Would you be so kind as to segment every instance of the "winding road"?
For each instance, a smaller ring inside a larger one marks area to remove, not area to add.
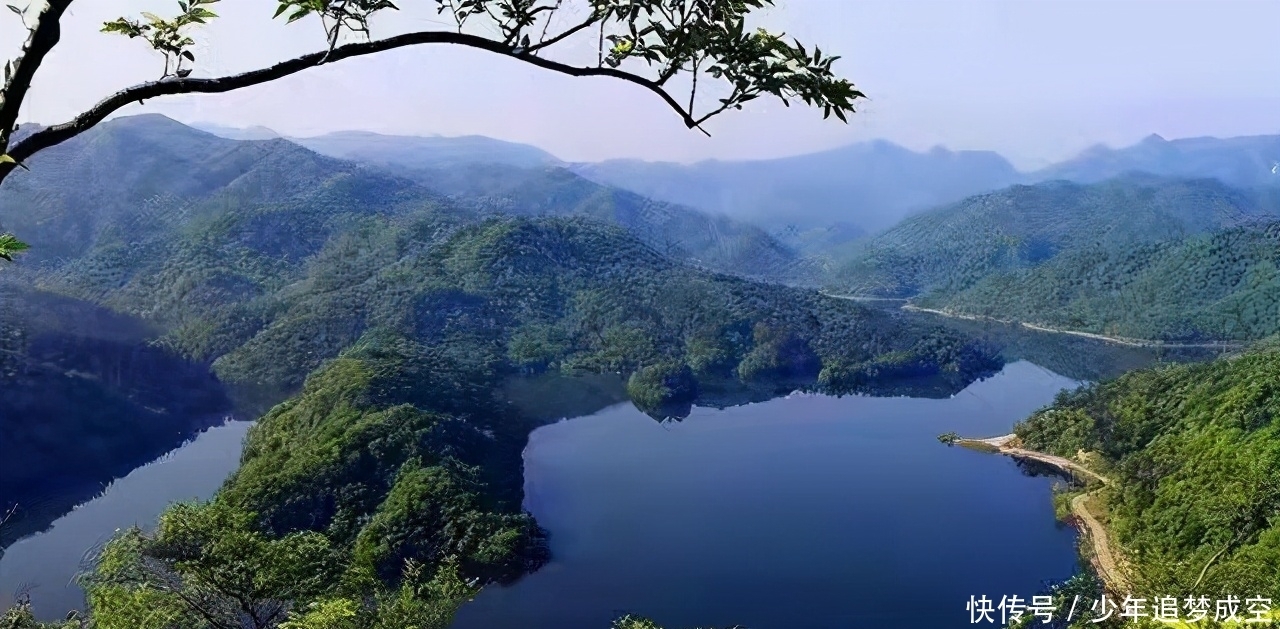
[[[1123,568],[1124,560],[1114,547],[1106,528],[1089,507],[1098,490],[1094,490],[1077,496],[1071,501],[1070,508],[1072,513],[1081,525],[1080,530],[1087,538],[1091,548],[1090,560],[1107,590],[1118,597],[1132,594],[1132,585]],[[1105,485],[1110,483],[1110,479],[1070,459],[1018,447],[1015,434],[983,439],[959,439],[957,445],[980,445],[995,448],[997,452],[1013,457],[1039,461],[1068,472],[1077,473],[1094,479]]]
[[[1050,327],[1009,319],[1002,319],[990,316],[965,314],[941,309],[925,308],[904,302],[901,309],[913,312],[926,313],[956,319],[981,322],[989,322],[1010,325],[1017,325],[1030,330],[1041,332],[1074,336],[1127,346],[1145,348],[1186,349],[1236,349],[1244,347],[1246,343],[1235,341],[1213,341],[1201,343],[1174,343],[1163,341],[1112,336],[1067,329]],[[822,294],[832,298],[852,301],[867,302],[880,301],[907,302],[904,298],[886,298],[839,295],[823,292]]]

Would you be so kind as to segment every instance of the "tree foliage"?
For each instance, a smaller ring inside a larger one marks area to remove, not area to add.
[[[1069,457],[1085,452],[1099,453],[1116,482],[1103,489],[1110,526],[1132,561],[1139,583],[1147,592],[1193,592],[1206,595],[1240,594],[1280,597],[1280,420],[1280,347],[1273,339],[1250,351],[1203,364],[1174,366],[1131,372],[1120,378],[1061,395],[1056,402],[1016,428],[1027,447]]]

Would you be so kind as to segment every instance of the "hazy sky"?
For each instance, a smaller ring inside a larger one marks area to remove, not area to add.
[[[447,46],[421,47],[350,60],[237,93],[168,98],[130,107],[125,113],[158,112],[180,119],[238,126],[263,125],[294,136],[351,128],[402,134],[484,135],[537,145],[569,161],[625,157],[682,161],[754,158],[802,153],[880,137],[920,150],[934,145],[997,150],[1025,169],[1063,158],[1097,142],[1123,146],[1153,132],[1168,137],[1280,134],[1280,0],[781,0],[759,22],[844,57],[836,67],[871,97],[847,126],[804,108],[757,100],[748,110],[726,114],[707,125],[712,138],[687,130],[659,99],[641,89],[612,79],[565,77],[491,54]],[[112,91],[159,75],[162,63],[143,43],[97,32],[102,20],[144,10],[169,13],[174,0],[78,0],[63,28],[63,43],[48,60],[24,111],[24,120],[59,123]],[[224,0],[214,7],[223,17],[195,35],[201,42],[199,76],[246,70],[322,47],[320,24],[303,21],[290,26],[269,19],[276,3],[268,0]],[[434,0],[401,0],[404,11],[375,25],[375,37],[442,26],[433,10]],[[0,18],[0,53],[12,54],[24,33],[7,10]],[[587,51],[576,45],[557,58],[578,60]]]

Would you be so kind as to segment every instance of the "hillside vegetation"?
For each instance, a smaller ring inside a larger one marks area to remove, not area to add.
[[[1034,322],[1115,336],[1182,341],[1221,339],[1258,339],[1280,333],[1280,222],[1264,226],[1228,229],[1210,234],[1124,249],[1088,248],[1059,256],[1039,267],[991,276],[955,295],[921,299],[922,305],[938,305],[959,311]]]
[[[870,390],[878,382],[942,375],[958,387],[997,364],[962,337],[909,324],[895,316],[805,291],[715,274],[665,258],[621,228],[582,218],[504,218],[461,226],[435,242],[415,239],[411,228],[375,222],[341,240],[341,254],[325,249],[308,263],[308,276],[284,289],[270,325],[213,363],[223,377],[289,380],[307,372],[301,393],[270,411],[248,436],[242,467],[210,503],[177,505],[167,510],[155,532],[125,531],[107,544],[98,567],[85,581],[95,626],[140,628],[253,626],[328,627],[330,613],[358,627],[447,627],[454,610],[485,584],[512,580],[547,561],[544,533],[522,510],[521,451],[534,421],[516,412],[500,394],[503,377],[546,370],[628,373],[631,397],[661,418],[663,404],[691,402],[702,378],[809,381],[840,391]]]
[[[522,508],[521,453],[537,421],[504,396],[509,379],[546,372],[621,376],[630,399],[657,419],[682,416],[705,389],[724,399],[734,387],[777,392],[811,387],[835,393],[896,391],[920,385],[945,396],[999,366],[998,358],[963,335],[804,289],[761,283],[709,267],[784,259],[788,253],[761,232],[589,184],[564,171],[457,171],[433,190],[421,185],[422,172],[393,172],[326,158],[281,140],[236,142],[193,131],[165,118],[116,120],[41,157],[46,167],[14,178],[0,213],[24,221],[38,254],[19,270],[21,280],[143,320],[160,334],[151,349],[208,366],[224,382],[298,391],[264,416],[248,437],[242,466],[211,502],[169,508],[155,532],[123,531],[105,547],[97,569],[85,578],[91,617],[101,629],[268,627],[446,627],[454,609],[486,584],[512,581],[547,561],[544,533]],[[776,257],[725,246],[746,238]],[[152,149],[141,167],[127,163],[127,153]]]
[[[1220,598],[1230,595],[1280,598],[1280,456],[1280,345],[1273,339],[1248,352],[1202,364],[1172,366],[1132,372],[1114,380],[1061,395],[1056,402],[1019,425],[1016,431],[1027,447],[1067,457],[1084,452],[1099,454],[1114,482],[1102,490],[1109,526],[1133,563],[1138,586],[1146,593],[1189,593]]]
[[[225,392],[202,364],[192,364],[149,344],[155,332],[139,321],[84,302],[37,291],[0,279],[0,435],[0,521],[16,507],[8,521],[0,523],[0,549],[24,536],[43,529],[78,504],[100,493],[106,484],[221,421],[230,404]]]
[[[1263,195],[1236,190],[1213,180],[1180,180],[1133,174],[1093,185],[1055,182],[1009,188],[919,215],[853,249],[832,290],[857,294],[912,298],[917,305],[962,314],[1020,321],[1108,335],[1162,340],[1257,339],[1280,331],[1280,316],[1271,287],[1276,259],[1276,207]]]
[[[25,257],[26,265],[59,269],[71,262],[81,262],[71,273],[100,283],[90,289],[108,293],[128,281],[127,274],[170,254],[163,249],[186,237],[204,236],[217,255],[228,256],[239,243],[272,257],[270,274],[278,276],[315,251],[316,239],[347,228],[352,217],[397,215],[433,209],[467,216],[468,220],[494,214],[590,216],[620,225],[668,255],[739,275],[795,277],[796,255],[756,227],[667,204],[657,203],[592,183],[558,168],[523,168],[501,163],[480,164],[472,162],[431,170],[364,164],[326,157],[283,139],[240,141],[221,138],[155,114],[113,119],[79,137],[33,157],[31,170],[12,175],[0,200],[0,221],[38,246]]]

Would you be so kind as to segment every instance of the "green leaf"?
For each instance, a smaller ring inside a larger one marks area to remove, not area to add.
[[[0,234],[0,258],[12,262],[13,260],[13,254],[19,253],[30,249],[29,245],[19,240],[11,234]]]

